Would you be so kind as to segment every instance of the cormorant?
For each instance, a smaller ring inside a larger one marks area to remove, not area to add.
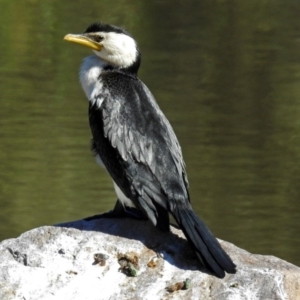
[[[112,178],[118,199],[113,211],[99,216],[112,216],[131,215],[137,218],[139,214],[149,219],[155,226],[164,231],[169,231],[169,213],[171,213],[194,249],[201,262],[212,271],[215,276],[222,278],[228,273],[235,273],[236,266],[207,227],[197,216],[191,207],[188,189],[188,181],[180,145],[169,122],[159,107],[150,91],[137,75],[141,60],[141,55],[136,42],[126,30],[112,25],[97,23],[92,23],[83,34],[68,34],[63,38],[68,41],[78,43],[93,49],[94,55],[86,57],[81,66],[79,76],[82,87],[89,101],[89,120],[93,138],[92,143],[92,148],[98,160],[106,169]],[[133,204],[136,208],[129,208]]]

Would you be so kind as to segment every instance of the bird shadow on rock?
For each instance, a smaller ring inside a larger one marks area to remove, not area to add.
[[[126,218],[101,218],[97,219],[94,219],[90,221],[82,220],[63,223],[55,225],[57,227],[72,228],[84,231],[91,231],[100,232],[111,235],[128,239],[128,243],[133,239],[141,242],[149,249],[160,255],[170,264],[184,270],[197,270],[207,274],[211,275],[211,272],[201,265],[193,249],[184,237],[182,231],[172,226],[170,232],[163,232],[154,227],[149,221]]]

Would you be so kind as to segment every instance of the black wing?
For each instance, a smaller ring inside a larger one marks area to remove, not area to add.
[[[108,171],[124,194],[147,213],[152,222],[156,224],[159,206],[168,209],[168,199],[179,199],[187,202],[189,198],[187,189],[188,183],[180,146],[170,124],[158,106],[154,98],[146,86],[138,78],[117,72],[108,72],[100,76],[102,88],[94,99],[90,99],[90,123],[97,150]]]

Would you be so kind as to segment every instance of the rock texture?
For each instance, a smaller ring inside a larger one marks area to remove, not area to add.
[[[181,231],[173,228],[171,234],[164,234],[158,231],[147,222],[127,219],[102,219],[91,221],[78,221],[52,226],[47,226],[28,231],[17,238],[3,241],[0,245],[0,300],[18,299],[27,300],[40,299],[70,300],[133,299],[209,299],[218,300],[229,299],[233,300],[254,299],[300,299],[300,268],[274,257],[251,254],[228,243],[219,241],[238,266],[238,272],[234,275],[228,275],[222,280],[208,274],[198,263],[197,259],[184,238]]]

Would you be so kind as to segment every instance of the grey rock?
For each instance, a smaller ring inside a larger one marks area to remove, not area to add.
[[[198,299],[229,300],[258,299],[300,299],[300,269],[292,264],[271,256],[254,255],[227,242],[220,241],[221,245],[230,255],[238,267],[236,275],[228,274],[223,280],[212,276],[200,266],[195,255],[185,239],[181,231],[173,227],[171,233],[167,234],[159,232],[149,222],[126,219],[100,219],[87,222],[82,220],[53,226],[45,226],[26,232],[16,239],[9,239],[0,243],[0,299],[44,300],[59,299],[65,300],[138,299]]]

